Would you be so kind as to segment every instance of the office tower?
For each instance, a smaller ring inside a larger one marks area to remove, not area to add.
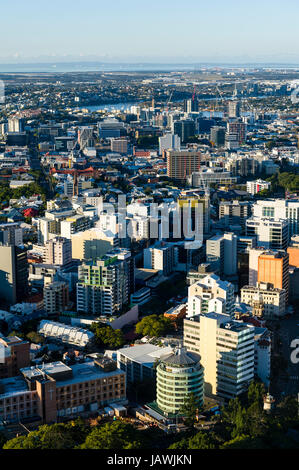
[[[219,204],[219,219],[224,226],[227,227],[231,225],[240,225],[244,228],[247,218],[249,218],[251,214],[251,203],[246,201],[241,201],[235,200],[233,201],[221,201]]]
[[[0,247],[0,297],[9,304],[14,304],[25,299],[28,293],[28,271],[27,252],[22,248],[11,245],[2,245]]]
[[[288,245],[289,225],[287,219],[278,219],[253,217],[246,221],[246,234],[249,236],[257,236],[257,246],[264,247],[265,249],[282,250],[286,250]]]
[[[234,141],[235,141],[237,146],[239,146],[245,144],[246,140],[246,124],[243,122],[238,121],[234,121],[232,122],[228,122],[227,127],[227,135],[226,133],[227,142]]]
[[[227,106],[228,110],[228,117],[231,118],[239,118],[240,116],[240,104],[238,101],[234,100],[235,101],[229,101]]]
[[[233,176],[240,176],[244,177],[257,175],[260,171],[260,166],[261,168],[260,162],[256,159],[245,156],[241,156],[239,154],[230,157],[229,156],[225,164],[225,168],[232,173]]]
[[[191,319],[184,319],[184,345],[188,351],[194,352],[201,355],[201,363],[204,369],[205,395],[212,397],[221,397],[225,399],[232,399],[245,392],[254,378],[255,356],[254,336],[255,332],[254,326],[238,321],[233,321],[228,316],[212,312],[205,315],[199,315]]]
[[[78,130],[78,142],[80,146],[80,149],[83,150],[87,147],[87,148],[94,147],[95,142],[94,135],[94,131],[93,127],[89,127],[85,126],[84,127],[80,127]]]
[[[63,237],[56,237],[49,240],[45,243],[44,256],[44,263],[49,264],[53,264],[63,266],[70,264],[72,260],[72,244],[70,239]]]
[[[298,236],[294,235],[296,236],[291,237],[291,241],[289,246],[287,250],[287,252],[289,255],[289,265],[294,267],[299,268],[299,236]]]
[[[217,235],[207,240],[206,245],[206,254],[207,262],[211,264],[212,269],[226,276],[232,276],[236,275],[237,271],[237,236],[232,233],[225,233],[222,235]]]
[[[131,253],[126,250],[116,250],[96,261],[86,261],[78,268],[77,299],[77,311],[87,313],[94,315],[112,316],[119,313],[129,304],[130,293],[134,291],[134,261],[131,257]]]
[[[0,379],[3,379],[16,376],[19,372],[19,369],[30,365],[30,345],[29,341],[23,340],[16,336],[10,336],[6,337],[0,337]]]
[[[186,151],[166,151],[167,163],[167,176],[172,179],[185,180],[187,176],[191,175],[194,172],[198,171],[200,166],[200,159],[201,155],[200,152],[190,150]]]
[[[285,219],[287,220],[289,228],[289,238],[293,235],[299,234],[299,199],[293,199],[289,200],[287,199],[267,199],[263,200],[259,200],[253,205],[252,210],[253,216],[261,218],[265,217],[268,218],[272,218],[276,220]]]
[[[185,98],[184,102],[184,112],[187,113],[198,112],[198,100],[194,98],[195,99],[190,99],[186,100]]]
[[[8,119],[8,132],[15,133],[20,133],[24,131],[24,126],[25,122],[23,118],[13,117]]]
[[[193,393],[198,401],[199,407],[203,405],[204,395],[203,391],[204,387],[204,383],[203,379],[204,373],[203,368],[200,362],[201,358],[198,354],[187,352],[184,348],[180,348],[166,357],[162,357],[157,367],[157,396],[156,401],[159,408],[165,414],[178,414],[189,395]]]
[[[69,301],[69,288],[67,283],[63,282],[54,282],[44,286],[43,293],[44,309],[48,315],[56,315],[63,312],[68,305]]]
[[[196,315],[206,314],[210,312],[214,312],[223,313],[227,315],[231,315],[233,311],[235,302],[233,285],[230,282],[222,281],[217,275],[213,274],[203,278],[189,286],[188,291],[188,317],[192,317]]]
[[[289,280],[289,257],[288,253],[280,251],[281,252],[267,252],[260,255],[258,259],[258,283],[265,283],[273,285],[274,288],[285,289],[286,293],[286,302],[288,302]]]
[[[162,155],[165,150],[171,150],[180,151],[180,148],[181,140],[179,136],[175,134],[171,133],[168,133],[163,136],[159,137],[159,155]]]
[[[144,249],[143,254],[144,268],[149,269],[155,269],[162,273],[166,276],[170,275],[175,269],[178,263],[178,248],[171,244],[163,242],[158,242],[152,247]]]
[[[182,143],[186,143],[188,141],[189,137],[193,137],[196,134],[195,123],[193,120],[182,120],[178,121],[173,122],[173,133],[179,136],[181,140]]]
[[[210,138],[211,143],[217,147],[219,147],[224,146],[225,142],[226,129],[224,127],[216,126],[211,127]]]
[[[285,315],[286,309],[287,304],[286,293],[285,289],[274,288],[272,284],[266,283],[261,283],[256,286],[252,286],[248,285],[241,288],[241,302],[249,305],[254,308],[252,312],[254,316],[260,316],[264,317],[268,319],[272,319],[279,318]],[[260,311],[260,314],[257,310],[257,304]]]

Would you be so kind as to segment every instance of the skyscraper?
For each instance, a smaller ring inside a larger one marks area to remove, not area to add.
[[[2,245],[0,247],[0,296],[3,300],[12,305],[24,299],[28,293],[28,271],[27,252],[22,248],[12,245]]]

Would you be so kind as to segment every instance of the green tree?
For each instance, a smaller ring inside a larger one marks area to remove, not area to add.
[[[184,417],[184,421],[187,426],[191,428],[193,428],[195,423],[197,414],[199,413],[202,407],[199,398],[193,393],[195,392],[191,392],[185,399],[183,404],[180,410],[180,412]]]
[[[125,341],[124,337],[123,332],[119,329],[114,330],[110,325],[104,325],[100,323],[93,323],[90,329],[95,335],[97,343],[101,348],[103,346],[113,348],[119,348],[124,345]]]
[[[143,318],[140,322],[137,323],[135,329],[137,334],[140,334],[144,336],[156,337],[161,336],[173,330],[173,325],[170,319],[163,316],[164,315],[158,315],[154,314]]]
[[[108,423],[92,430],[81,447],[83,449],[136,449],[141,448],[141,442],[138,431],[130,424],[119,421],[115,421],[112,423]]]

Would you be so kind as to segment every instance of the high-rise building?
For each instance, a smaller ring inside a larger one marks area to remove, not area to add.
[[[255,328],[240,321],[232,321],[230,317],[225,315],[212,312],[205,315],[199,315],[190,319],[184,319],[184,345],[188,351],[194,352],[200,355],[201,359],[201,363],[204,369],[205,396],[217,396],[226,399],[231,399],[236,397],[246,391],[254,378],[255,358],[255,351],[254,340]]]
[[[257,246],[264,247],[265,249],[282,250],[286,250],[288,245],[289,231],[289,227],[287,219],[260,218],[256,216],[246,220],[246,234],[249,236],[257,236]]]
[[[107,316],[114,315],[121,312],[129,303],[130,295],[134,290],[134,261],[129,251],[120,249],[112,251],[96,261],[86,261],[79,266],[78,273],[79,282],[77,284],[77,311],[84,312],[93,315],[100,315]]]
[[[156,401],[159,408],[166,415],[174,415],[179,413],[186,399],[192,393],[198,401],[199,407],[203,406],[204,390],[203,392],[204,384],[203,379],[204,373],[203,368],[200,362],[200,358],[199,354],[187,352],[184,348],[180,348],[166,357],[162,357],[157,367],[157,397]]]
[[[260,218],[273,218],[274,220],[278,220],[285,219],[288,223],[289,234],[289,238],[293,235],[299,234],[299,199],[263,199],[255,202],[252,208],[253,216]]]
[[[196,133],[195,127],[195,123],[193,120],[189,120],[185,119],[187,120],[174,121],[173,126],[173,133],[179,136],[181,140],[182,144],[187,142],[189,137],[193,137]]]
[[[167,176],[172,179],[185,180],[186,177],[199,170],[200,165],[200,161],[201,153],[193,150],[189,150],[187,151],[166,151],[167,163]]]
[[[6,302],[12,305],[24,299],[28,293],[28,271],[27,252],[22,248],[12,245],[2,245],[0,247],[0,297]]]
[[[235,276],[237,272],[237,241],[238,237],[232,233],[225,233],[222,235],[217,235],[207,240],[206,245],[206,254],[207,262],[210,263],[213,270],[217,271],[225,276]]]
[[[62,221],[61,222],[60,227],[61,225],[61,236],[70,239],[73,234],[89,229],[91,227],[92,223],[91,219],[82,215],[78,214],[71,217],[69,217]]]
[[[184,100],[184,112],[187,113],[198,112],[198,100],[194,98],[195,99],[191,98],[193,99]]]
[[[239,118],[240,116],[240,104],[237,100],[233,100],[228,102],[228,117],[231,118]]]
[[[288,253],[281,251],[276,252],[269,252],[261,254],[258,259],[258,283],[265,283],[273,285],[274,288],[283,289],[286,291],[286,302],[288,302],[289,280],[289,257]]]
[[[6,223],[0,224],[0,243],[19,246],[23,244],[23,230],[19,223],[17,221],[16,223],[12,222],[13,223]]]
[[[162,155],[164,150],[169,150],[180,151],[181,140],[179,136],[170,132],[160,137],[159,138],[159,154]]]
[[[163,242],[159,242],[152,247],[144,249],[143,254],[144,264],[144,268],[149,269],[154,269],[158,270],[166,276],[170,275],[175,269],[178,263],[178,248],[172,244]]]
[[[224,226],[227,227],[231,225],[240,225],[244,228],[247,218],[249,218],[251,214],[251,204],[247,201],[241,201],[235,200],[233,201],[221,201],[219,204],[219,219]]]
[[[227,142],[234,141],[236,142],[236,146],[239,146],[245,144],[246,140],[246,125],[244,122],[238,121],[231,121],[233,122],[228,122],[227,128],[227,132],[226,139],[227,137]]]
[[[69,302],[69,285],[65,282],[59,282],[57,281],[52,283],[46,284],[43,290],[43,294],[44,308],[48,315],[56,315],[64,311],[67,306]]]
[[[72,262],[72,244],[70,239],[63,237],[56,237],[49,240],[45,243],[44,256],[44,262],[47,264],[53,264],[63,266],[65,266]]]
[[[213,126],[211,129],[210,136],[210,140],[214,146],[219,147],[224,146],[225,142],[226,129],[223,127],[217,126]]]

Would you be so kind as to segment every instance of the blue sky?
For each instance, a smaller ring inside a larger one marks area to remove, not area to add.
[[[99,59],[105,61],[197,61],[238,61],[242,62],[269,61],[299,62],[299,0],[204,0],[90,0],[86,1],[68,0],[21,0],[1,1],[0,14],[2,18],[0,30],[0,63],[29,61],[87,60]]]

